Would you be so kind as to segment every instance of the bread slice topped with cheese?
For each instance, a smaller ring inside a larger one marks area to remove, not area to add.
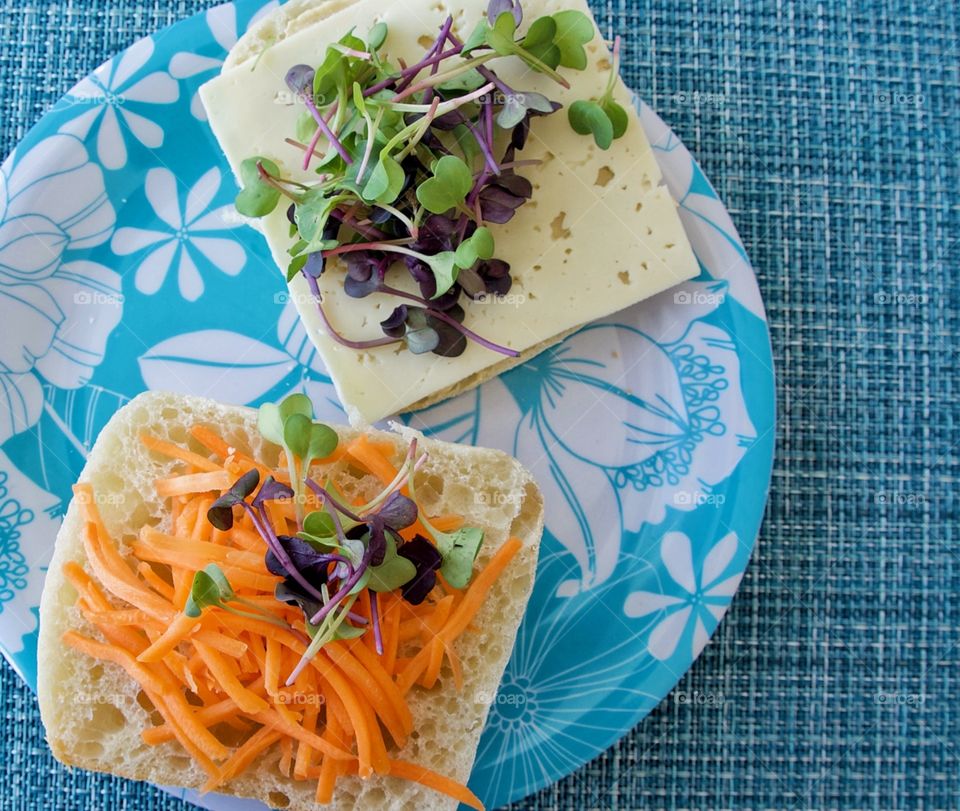
[[[460,801],[481,807],[465,785],[533,583],[543,522],[542,497],[527,471],[504,453],[429,441],[413,432],[360,431],[316,423],[302,394],[257,411],[163,392],[140,395],[115,415],[96,441],[57,539],[41,602],[38,689],[41,714],[53,754],[66,764],[160,784],[221,792],[288,809],[454,809]]]
[[[275,12],[239,42],[216,77],[200,89],[210,125],[242,188],[237,209],[263,232],[277,266],[288,276],[292,298],[325,363],[352,424],[361,425],[433,403],[476,385],[537,354],[583,326],[698,275],[699,268],[626,87],[618,76],[619,47],[607,48],[584,0],[468,0],[454,5],[440,0],[295,0]]]

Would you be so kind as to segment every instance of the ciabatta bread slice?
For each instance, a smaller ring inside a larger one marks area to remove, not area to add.
[[[457,513],[486,532],[477,565],[481,567],[510,535],[521,539],[523,548],[493,588],[475,622],[479,631],[463,636],[455,646],[464,666],[464,691],[458,694],[446,669],[439,685],[430,691],[415,686],[408,698],[416,730],[399,756],[466,783],[484,723],[506,665],[533,583],[543,522],[542,497],[529,473],[507,454],[423,439],[420,446],[431,454],[417,477],[417,497],[428,514]],[[135,683],[118,665],[96,662],[60,642],[68,629],[99,638],[74,605],[77,594],[62,573],[65,562],[87,565],[81,535],[83,524],[77,504],[71,504],[58,537],[41,601],[38,692],[42,718],[53,754],[65,764],[160,784],[196,788],[206,777],[177,742],[148,746],[140,736],[152,723]],[[148,451],[138,439],[143,432],[184,445],[193,444],[187,429],[198,423],[215,428],[226,441],[269,465],[275,465],[280,451],[259,437],[255,410],[218,404],[210,400],[163,393],[145,393],[117,412],[98,438],[79,480],[92,484],[106,528],[129,556],[124,544],[146,524],[169,529],[170,517],[166,503],[155,495],[154,480],[171,474],[177,463]],[[404,809],[434,811],[455,808],[455,801],[410,782],[375,776],[367,781],[345,776],[338,780],[333,809]],[[277,767],[280,752],[276,746],[240,777],[219,791],[260,800],[273,808],[314,809],[315,785],[284,779]],[[340,462],[317,474],[329,473],[347,498],[369,498],[381,489],[379,483]],[[400,433],[372,432],[367,433],[405,450],[412,432],[399,428]],[[337,427],[341,440],[349,441],[358,432]]]

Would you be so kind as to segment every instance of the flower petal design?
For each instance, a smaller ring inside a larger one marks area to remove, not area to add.
[[[0,278],[23,281],[37,281],[48,276],[56,269],[69,242],[69,237],[58,225],[46,217],[35,215],[25,215],[0,222]]]
[[[229,51],[236,43],[238,38],[236,8],[232,1],[207,10],[205,18],[211,33],[216,41],[225,51]]]
[[[222,177],[219,167],[213,167],[205,173],[189,191],[186,202],[184,220],[186,225],[191,226],[205,212],[212,202],[221,185]]]
[[[187,79],[209,71],[219,70],[222,64],[221,60],[186,52],[179,52],[172,57],[169,67],[170,75],[177,79]]]
[[[39,286],[30,284],[9,285],[0,285],[0,321],[4,326],[5,334],[11,336],[0,343],[0,373],[28,373],[38,359],[48,352],[64,316],[53,297]]]
[[[40,383],[33,373],[11,374],[0,373],[0,445],[10,438],[34,426],[40,418],[43,407],[43,391]]]
[[[738,538],[734,532],[730,532],[715,544],[706,557],[702,566],[700,584],[702,588],[707,589],[724,573],[732,561],[737,550]]]
[[[581,568],[582,580],[563,583],[560,587],[560,596],[570,596],[605,581],[615,568],[620,550],[621,533],[608,531],[608,527],[590,521],[585,506],[590,504],[590,510],[616,521],[620,511],[616,492],[607,474],[603,469],[571,455],[546,429],[537,413],[525,416],[518,427],[514,454],[532,473],[540,486],[545,501],[546,529],[575,557]]]
[[[692,644],[692,654],[694,658],[698,657],[706,645],[709,641],[710,636],[701,618],[698,616],[695,622]]]
[[[743,575],[742,571],[705,590],[705,595],[709,597],[720,597],[731,598],[736,593]]]
[[[241,334],[220,330],[203,330],[176,336],[152,347],[139,360],[141,373],[148,388],[212,397],[228,403],[245,404],[256,401],[278,384],[294,370],[295,364],[286,353]]]
[[[137,228],[125,227],[117,230],[111,242],[111,251],[120,256],[126,256],[158,243],[172,239],[172,235],[168,233]]]
[[[658,660],[663,661],[667,660],[675,653],[692,612],[692,607],[688,605],[681,609],[669,614],[655,626],[648,639],[648,649],[652,656]]]
[[[147,173],[145,185],[146,196],[155,214],[174,231],[178,230],[184,225],[180,205],[176,178],[170,170],[161,167],[152,169]]]
[[[195,237],[190,240],[190,244],[196,248],[217,268],[228,275],[233,276],[239,274],[245,265],[247,258],[245,250],[241,244],[233,240],[220,238]]]
[[[45,139],[27,152],[17,162],[9,161],[0,174],[0,182],[5,188],[5,195],[0,188],[0,198],[6,201],[0,221],[21,216],[42,216],[54,223],[67,234],[72,249],[81,249],[100,245],[108,239],[115,224],[115,212],[105,192],[103,171],[90,161],[87,150],[79,139],[71,135],[56,134]]]
[[[167,73],[158,71],[150,74],[139,80],[123,91],[123,97],[126,102],[139,102],[155,104],[168,104],[176,102],[179,97],[179,86],[177,81]]]
[[[123,309],[120,275],[104,266],[85,260],[78,260],[63,265],[43,286],[56,302],[64,316],[50,350],[37,360],[36,369],[47,381],[62,389],[75,389],[87,384],[104,357],[107,340],[120,321]]]
[[[151,35],[137,41],[117,58],[108,63],[105,67],[109,69],[109,81],[104,83],[114,89],[119,89],[144,67],[154,53],[155,44]]]
[[[192,223],[190,230],[194,233],[198,232],[232,230],[238,227],[237,211],[232,203],[212,210],[195,219]]]
[[[187,301],[192,302],[197,300],[204,293],[204,282],[195,263],[188,250],[182,250],[180,254],[180,261],[177,273],[178,285],[181,296]]]
[[[135,273],[135,285],[137,290],[145,295],[153,295],[161,288],[172,263],[179,244],[176,240],[171,239],[149,253],[140,264]]]
[[[688,594],[694,594],[697,590],[697,585],[693,567],[691,543],[689,537],[681,532],[668,532],[662,538],[660,548],[660,555],[670,577]]]
[[[556,441],[578,458],[603,467],[616,468],[638,464],[684,438],[688,431],[686,409],[675,366],[667,353],[651,339],[636,329],[608,324],[597,324],[582,330],[540,361],[548,365],[541,400],[545,423]],[[603,442],[589,426],[597,424],[606,426],[602,436],[616,437],[616,441]]]
[[[103,114],[104,110],[103,106],[94,106],[75,117],[61,126],[59,132],[66,135],[72,135],[82,140],[85,140],[94,126]]]
[[[145,146],[151,149],[156,149],[163,145],[164,137],[164,132],[162,128],[151,120],[128,109],[122,109],[120,114],[124,122],[136,139]]]
[[[97,137],[97,154],[100,161],[107,169],[117,170],[125,166],[127,161],[127,148],[121,132],[118,116],[114,107],[108,105],[105,109]]]
[[[624,604],[624,612],[627,617],[637,618],[646,616],[667,608],[682,604],[683,600],[677,597],[646,591],[635,591],[628,596]]]

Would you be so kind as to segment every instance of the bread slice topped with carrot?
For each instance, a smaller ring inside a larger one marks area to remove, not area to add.
[[[316,423],[309,400],[300,394],[257,411],[174,394],[146,393],[116,413],[92,450],[61,529],[41,600],[38,693],[48,741],[56,757],[67,764],[151,782],[225,793],[291,809],[454,809],[458,803],[482,807],[467,785],[482,728],[506,665],[533,583],[543,522],[542,498],[528,471],[504,453],[434,442],[408,430],[363,432]]]

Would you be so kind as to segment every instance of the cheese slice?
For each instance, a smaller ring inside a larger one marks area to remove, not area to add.
[[[496,256],[510,262],[514,284],[506,298],[479,303],[464,299],[465,325],[480,335],[523,353],[514,361],[472,342],[457,359],[415,354],[396,346],[359,351],[343,347],[325,333],[315,302],[301,276],[290,283],[291,294],[309,334],[318,349],[353,425],[368,423],[466,389],[550,346],[583,324],[611,314],[697,275],[700,270],[624,84],[618,79],[615,97],[631,113],[628,131],[605,152],[571,129],[565,111],[534,120],[522,159],[540,159],[543,164],[518,170],[533,182],[534,195],[507,225],[491,225],[496,241]],[[487,0],[466,0],[455,5],[439,0],[361,0],[352,4],[335,3],[329,15],[300,30],[290,27],[282,40],[264,50],[253,70],[247,63],[228,68],[200,90],[214,132],[235,173],[244,159],[260,154],[277,162],[285,176],[308,183],[316,176],[302,170],[302,153],[283,141],[293,133],[300,106],[290,103],[284,80],[287,70],[297,63],[320,64],[328,46],[352,28],[362,35],[380,20],[390,27],[384,50],[390,60],[417,61],[449,13],[463,38],[485,14]],[[518,90],[538,92],[564,104],[601,95],[608,81],[611,56],[598,32],[587,48],[589,63],[585,72],[560,69],[571,84],[569,91],[510,57],[491,64],[503,80]],[[383,294],[353,300],[342,291],[343,268],[333,261],[320,279],[325,311],[336,330],[355,341],[383,337],[379,325],[401,301]],[[259,223],[278,266],[286,270],[292,241],[283,205]],[[567,8],[591,14],[584,0],[531,0],[523,3],[526,21]],[[398,264],[387,277],[393,286],[417,292],[406,270]]]

